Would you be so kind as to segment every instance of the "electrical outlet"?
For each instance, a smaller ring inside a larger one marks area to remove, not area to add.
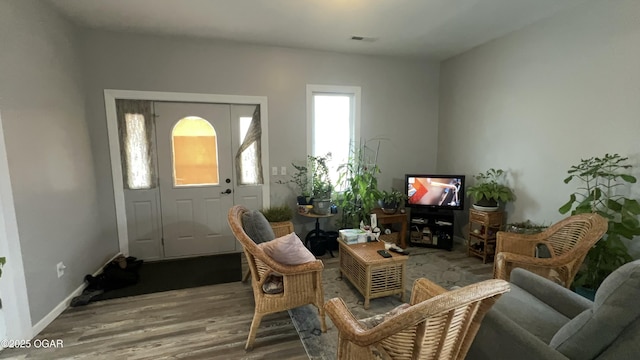
[[[286,175],[287,171],[287,167],[286,166],[282,166],[281,168],[281,172],[280,175]]]
[[[272,167],[272,175],[278,175],[278,171],[277,167],[273,166],[275,167]]]
[[[58,278],[60,278],[64,275],[64,271],[66,268],[66,266],[62,263],[64,262],[61,262],[57,264],[56,269]]]

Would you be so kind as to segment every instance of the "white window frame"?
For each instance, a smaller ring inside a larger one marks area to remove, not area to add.
[[[313,98],[314,94],[326,94],[345,95],[353,97],[351,122],[350,126],[352,135],[349,146],[353,147],[360,138],[361,118],[361,87],[356,86],[323,85],[309,84],[306,87],[307,113],[307,154],[314,155],[325,155],[323,154],[314,154],[313,152],[315,141],[313,132],[314,118]]]

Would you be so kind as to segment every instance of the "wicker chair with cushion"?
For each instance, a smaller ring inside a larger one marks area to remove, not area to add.
[[[325,306],[328,314],[339,332],[337,359],[464,359],[485,314],[502,294],[509,291],[509,285],[506,281],[495,279],[488,280],[454,290],[449,291],[422,277],[414,282],[410,303],[392,310],[385,315],[358,321],[349,310],[341,298],[330,299]]]
[[[587,253],[592,247],[604,234],[607,230],[608,224],[607,220],[598,214],[589,213],[570,216],[551,226],[541,233],[531,234],[510,233],[501,231],[497,233],[496,256],[494,267],[494,277],[509,281],[511,271],[515,268],[523,268],[555,282],[565,287],[569,288]]]
[[[269,241],[258,243],[248,236],[245,227],[252,232],[251,225],[243,223],[243,215],[250,213],[244,206],[236,205],[229,210],[228,221],[234,235],[241,244],[250,268],[255,302],[255,310],[254,315],[245,349],[251,349],[263,315],[283,311],[308,304],[313,304],[318,308],[321,324],[321,331],[326,332],[324,305],[324,297],[322,285],[322,272],[324,267],[322,261],[316,259],[304,246],[294,233]],[[280,283],[281,287],[275,291],[270,291],[270,282]]]

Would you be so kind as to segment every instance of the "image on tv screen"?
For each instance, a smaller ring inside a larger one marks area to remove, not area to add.
[[[407,180],[407,187],[408,203],[412,205],[437,206],[444,207],[459,207],[462,195],[460,192],[461,190],[462,180],[458,178],[442,178],[420,177],[409,177]]]

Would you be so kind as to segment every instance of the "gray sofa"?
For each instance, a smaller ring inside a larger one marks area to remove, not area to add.
[[[525,270],[517,268],[511,274],[511,291],[503,295],[486,316],[467,355],[466,359],[572,359],[576,360],[599,359],[640,359],[640,259],[621,267],[607,277],[598,290],[592,302],[546,279]]]

